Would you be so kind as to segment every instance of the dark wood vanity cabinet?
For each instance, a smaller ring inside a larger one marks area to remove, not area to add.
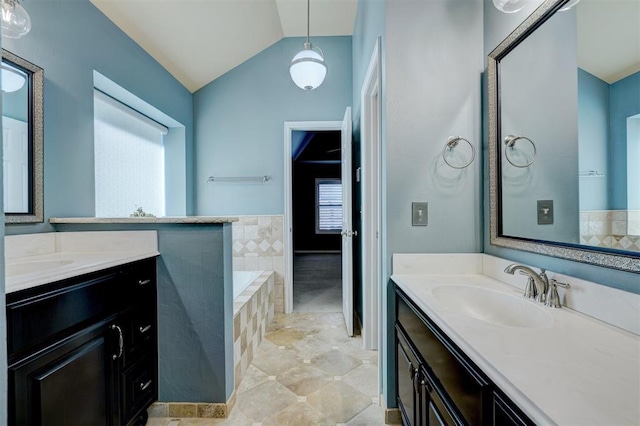
[[[405,425],[419,426],[446,425],[491,425],[500,426],[533,424],[490,380],[399,288],[396,288],[396,352],[397,402]]]
[[[155,258],[137,262],[14,293],[7,294],[7,325],[9,402],[9,423],[19,425],[130,425],[146,423],[146,409],[157,397],[157,340],[156,275]]]

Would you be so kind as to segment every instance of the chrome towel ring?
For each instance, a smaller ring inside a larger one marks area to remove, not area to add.
[[[515,167],[520,168],[524,168],[528,167],[533,164],[536,158],[537,152],[536,146],[534,142],[530,139],[524,136],[520,135],[517,136],[513,135],[509,135],[505,137],[504,143],[505,143],[506,147],[513,149],[515,144],[518,140],[524,140],[528,141],[531,145],[533,149],[533,158],[528,163],[524,164],[517,164],[512,161],[508,153],[509,151],[505,149],[505,156],[508,162]]]
[[[473,145],[466,139],[462,137],[458,136],[450,136],[447,141],[443,149],[442,154],[443,159],[447,165],[455,169],[463,169],[471,165],[475,158],[475,149]],[[462,166],[456,166],[450,163],[449,162],[446,157],[446,152],[452,150],[457,147],[461,140],[467,143],[471,149],[471,158],[468,163]]]

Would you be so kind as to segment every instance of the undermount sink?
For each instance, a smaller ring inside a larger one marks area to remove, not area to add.
[[[63,266],[73,263],[73,260],[42,260],[38,261],[34,261],[15,263],[9,263],[5,265],[5,274],[8,276],[12,276],[38,272]]]
[[[530,300],[498,291],[480,287],[457,285],[435,287],[432,292],[436,300],[445,307],[460,314],[495,325],[528,328],[536,328],[550,325],[552,321],[551,315],[541,306]]]

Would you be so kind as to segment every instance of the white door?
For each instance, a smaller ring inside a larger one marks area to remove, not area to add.
[[[29,209],[29,164],[28,123],[8,117],[2,116],[3,146],[4,206],[4,211],[14,213],[28,213]]]
[[[343,220],[342,231],[342,291],[343,311],[347,332],[349,336],[353,336],[353,238],[354,234],[352,220],[352,135],[351,108],[347,107],[341,128],[341,138],[342,152],[341,163],[342,201],[342,216]]]

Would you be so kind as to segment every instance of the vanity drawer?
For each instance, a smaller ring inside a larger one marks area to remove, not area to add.
[[[471,361],[445,336],[443,332],[416,307],[410,302],[404,293],[398,290],[397,295],[397,317],[399,325],[409,338],[425,367],[426,373],[431,379],[443,402],[450,407],[454,417],[458,417],[468,424],[488,424],[491,418],[492,388],[491,383],[481,371],[477,370]]]
[[[123,404],[124,414],[125,418],[131,418],[150,403],[157,399],[157,389],[155,360],[150,356],[142,358],[130,367],[123,371],[122,376],[122,396],[121,400]]]
[[[115,275],[108,275],[99,278],[83,281],[61,288],[54,289],[36,296],[23,298],[12,301],[8,300],[7,309],[8,350],[10,361],[15,361],[19,353],[24,353],[46,345],[50,341],[57,340],[79,329],[88,324],[117,312],[119,303],[120,284]]]

